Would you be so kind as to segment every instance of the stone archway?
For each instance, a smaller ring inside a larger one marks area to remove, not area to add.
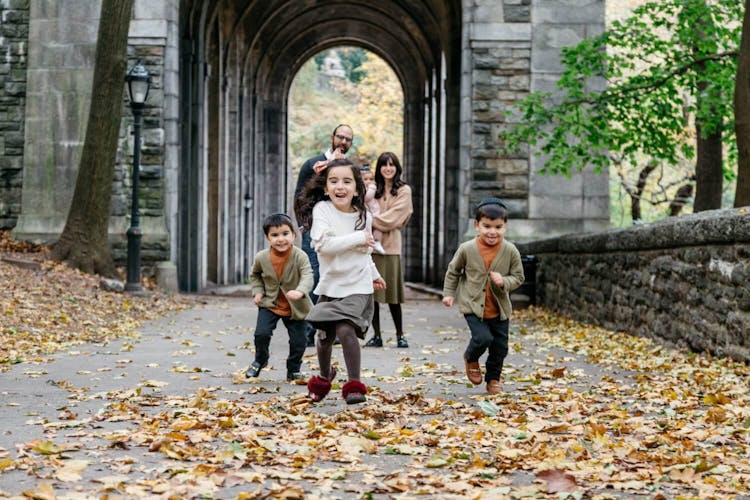
[[[441,280],[449,249],[454,248],[459,238],[458,198],[459,101],[462,15],[460,1],[416,0],[407,5],[394,1],[370,2],[366,0],[300,2],[292,0],[275,2],[182,0],[180,7],[181,53],[181,155],[179,201],[180,208],[178,264],[182,289],[197,290],[212,282],[218,284],[237,283],[244,278],[250,258],[264,244],[260,222],[267,213],[291,209],[290,186],[294,185],[286,166],[287,97],[294,75],[305,61],[323,49],[339,45],[361,46],[386,60],[396,72],[404,91],[404,162],[408,181],[413,186],[415,213],[406,231],[405,262],[407,280],[435,283]]]

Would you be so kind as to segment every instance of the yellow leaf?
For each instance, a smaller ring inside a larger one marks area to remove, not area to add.
[[[31,444],[31,449],[36,452],[45,455],[52,455],[61,453],[66,450],[50,441],[35,440]]]
[[[89,463],[87,460],[70,460],[62,467],[56,471],[55,476],[58,479],[65,482],[74,482],[82,480],[81,474],[87,467]]]
[[[438,468],[446,466],[449,462],[445,459],[441,457],[434,457],[425,464],[427,468]]]
[[[28,490],[21,492],[25,497],[30,498],[34,500],[55,500],[56,496],[53,487],[50,483],[41,483],[35,491]]]
[[[0,471],[2,471],[11,467],[15,465],[13,460],[9,459],[5,459],[0,461]]]

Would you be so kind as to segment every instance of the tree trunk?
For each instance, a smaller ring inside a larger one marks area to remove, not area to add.
[[[657,168],[656,164],[648,164],[640,171],[638,180],[635,189],[630,193],[631,201],[631,214],[633,222],[639,221],[642,219],[641,202],[646,185],[648,176]]]
[[[110,215],[111,193],[123,102],[124,79],[127,63],[127,43],[133,0],[102,0],[96,49],[92,95],[85,139],[72,202],[64,230],[53,248],[52,258],[67,261],[69,265],[88,273],[97,273],[110,277],[117,276],[108,241],[108,230]]]
[[[692,195],[693,189],[692,183],[688,183],[680,187],[676,193],[674,199],[670,203],[669,208],[669,212],[670,216],[677,216],[682,210]]]
[[[738,171],[734,207],[750,206],[750,0],[746,0],[745,7],[737,74],[736,78],[734,99],[735,131],[738,150]]]
[[[697,149],[696,170],[695,174],[696,182],[696,194],[693,208],[694,212],[721,208],[723,173],[722,135],[721,131],[711,133],[705,136],[700,125],[696,122]],[[705,88],[705,82],[700,82],[699,90],[702,84]]]
[[[697,156],[695,177],[696,181],[696,193],[693,208],[695,212],[713,209],[721,208],[723,174],[722,129],[720,124],[712,125],[708,130],[699,116],[696,116],[696,144]],[[708,88],[710,82],[704,79],[705,75],[705,64],[701,63],[696,66],[697,84],[697,109],[701,109],[702,96]],[[696,35],[698,39],[706,37],[706,30],[701,29],[712,20],[702,15],[696,25]],[[709,116],[717,116],[716,110],[711,110]],[[701,51],[699,54],[704,55]]]

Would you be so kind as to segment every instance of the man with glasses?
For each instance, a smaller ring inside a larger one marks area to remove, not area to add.
[[[353,139],[353,130],[349,125],[339,124],[333,131],[330,137],[331,146],[326,152],[308,159],[302,166],[299,173],[294,197],[297,198],[310,178],[327,165],[329,161],[346,158],[346,154],[352,145]],[[319,265],[317,255],[311,245],[310,233],[301,228],[302,236],[302,248],[308,256],[313,272],[314,281],[313,290],[317,286],[319,279]],[[307,347],[315,346],[315,331],[309,323],[306,331],[307,339]],[[310,293],[313,303],[317,302],[317,295]]]

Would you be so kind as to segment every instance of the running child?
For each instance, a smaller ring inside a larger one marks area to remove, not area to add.
[[[336,371],[331,362],[333,341],[339,338],[349,379],[342,388],[342,395],[348,405],[366,401],[367,387],[360,381],[361,353],[359,339],[363,339],[372,319],[374,307],[373,295],[374,289],[384,289],[386,284],[379,274],[370,255],[375,242],[371,230],[372,218],[364,206],[365,187],[359,170],[347,159],[332,160],[317,176],[309,180],[296,202],[296,212],[300,224],[309,230],[313,247],[318,254],[320,269],[319,283],[314,291],[319,297],[306,319],[319,331],[316,345],[320,372],[308,380],[308,397],[314,401],[320,401],[327,395],[336,376]]]
[[[519,251],[512,243],[504,240],[508,218],[506,205],[498,198],[486,198],[481,200],[476,209],[474,227],[479,234],[476,238],[462,244],[457,250],[445,275],[442,303],[449,308],[457,301],[460,312],[464,314],[471,334],[471,338],[464,354],[466,376],[475,385],[482,384],[482,374],[478,359],[487,351],[485,380],[488,394],[497,394],[501,392],[500,379],[504,360],[508,353],[509,320],[512,311],[509,293],[520,286],[525,280]]]
[[[289,335],[289,353],[286,364],[288,381],[302,380],[301,363],[306,347],[305,318],[312,306],[309,294],[313,285],[313,273],[308,257],[304,251],[294,245],[296,235],[292,219],[285,214],[279,213],[267,216],[263,223],[263,230],[271,248],[262,250],[256,254],[250,278],[254,302],[259,308],[254,336],[255,352],[255,359],[246,371],[246,377],[258,377],[260,371],[268,365],[270,341],[279,319],[283,321]]]

